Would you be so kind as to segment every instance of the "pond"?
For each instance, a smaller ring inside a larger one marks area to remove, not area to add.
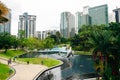
[[[82,55],[74,55],[74,56],[69,58],[67,62],[67,64],[68,62],[70,66],[66,68],[65,67],[62,71],[62,76],[65,80],[69,80],[72,79],[70,80],[77,79],[77,80],[80,79],[91,78],[96,76],[95,71],[93,67],[93,63],[92,56]],[[66,64],[65,62],[64,66]]]
[[[56,67],[48,70],[41,75],[42,77],[42,79],[39,75],[38,77],[40,77],[36,80],[74,80],[73,79],[77,80],[81,79],[92,78],[98,76],[95,73],[95,71],[93,67],[93,60],[92,56],[88,55],[77,55],[71,56],[68,58],[67,58],[65,53],[51,53],[49,54],[48,52],[43,54],[42,52],[36,52],[32,53],[27,53],[19,56],[20,58],[25,57],[23,58],[32,57],[30,58],[35,57],[48,57],[58,59],[62,61],[63,61],[63,65],[61,66]],[[52,78],[50,79],[46,79],[47,76],[52,74]],[[44,79],[43,78],[44,75]]]

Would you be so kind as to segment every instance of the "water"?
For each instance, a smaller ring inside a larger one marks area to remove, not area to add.
[[[64,53],[65,54],[61,53],[50,53],[52,54],[47,53],[41,54],[43,53],[37,52],[35,53],[29,53],[19,56],[22,57],[27,57],[25,58],[30,57],[46,57],[55,58],[60,60],[64,62],[64,63],[61,67],[57,67],[48,71],[44,72],[47,73],[43,75],[47,75],[46,74],[48,75],[50,71],[53,75],[53,77],[49,80],[73,80],[77,79],[77,80],[86,78],[90,78],[91,76],[91,78],[97,76],[93,73],[95,73],[95,71],[93,67],[93,61],[92,56],[82,55],[78,55],[70,56],[69,58],[65,57],[68,55]],[[45,80],[47,80],[46,78]]]
[[[62,70],[62,76],[64,79],[71,78],[79,78],[77,79],[83,78],[94,77],[90,74],[93,73],[95,73],[95,71],[93,67],[93,61],[91,56],[80,55],[76,55],[74,56],[69,58],[68,61],[68,62],[70,66],[67,68]]]
[[[36,80],[62,80],[61,73],[61,68],[60,67],[56,67],[56,68],[45,71],[44,73],[39,76],[38,76]]]

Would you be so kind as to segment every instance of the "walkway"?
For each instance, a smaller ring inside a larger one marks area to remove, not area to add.
[[[48,68],[45,66],[40,65],[28,64],[21,64],[13,62],[11,62],[13,63],[9,65],[14,68],[16,71],[15,75],[8,80],[33,80],[33,79],[39,72],[44,70]],[[7,64],[7,60],[1,59],[0,57],[0,62],[6,64]]]

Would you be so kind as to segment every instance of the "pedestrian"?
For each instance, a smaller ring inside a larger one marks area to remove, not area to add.
[[[12,61],[11,62],[11,57],[9,60],[10,65]]]
[[[9,58],[7,62],[8,62],[8,66],[10,63]]]

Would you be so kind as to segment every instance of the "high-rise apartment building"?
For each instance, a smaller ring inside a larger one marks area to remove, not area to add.
[[[5,17],[9,20],[7,22],[3,23],[0,24],[0,33],[5,31],[6,32],[11,34],[11,12],[9,12]]]
[[[102,5],[90,8],[89,9],[90,23],[92,25],[99,25],[103,24],[108,25],[108,8],[107,4],[103,5]]]
[[[41,37],[42,31],[36,31],[35,33],[35,37],[39,39],[42,39],[42,35]]]
[[[42,40],[46,38],[51,35],[56,35],[56,32],[59,32],[56,30],[47,30],[45,31],[36,31],[35,36],[37,38]]]
[[[36,22],[36,16],[34,15],[28,15],[28,13],[24,13],[24,14],[19,16],[18,30],[18,37],[20,38],[24,36],[26,38],[34,37],[35,36]]]
[[[60,32],[63,37],[68,38],[73,37],[75,34],[75,19],[74,15],[69,12],[63,12],[62,14],[61,12],[61,17],[60,28]]]
[[[115,9],[113,10],[115,13],[115,19],[117,23],[120,23],[120,8]]]

